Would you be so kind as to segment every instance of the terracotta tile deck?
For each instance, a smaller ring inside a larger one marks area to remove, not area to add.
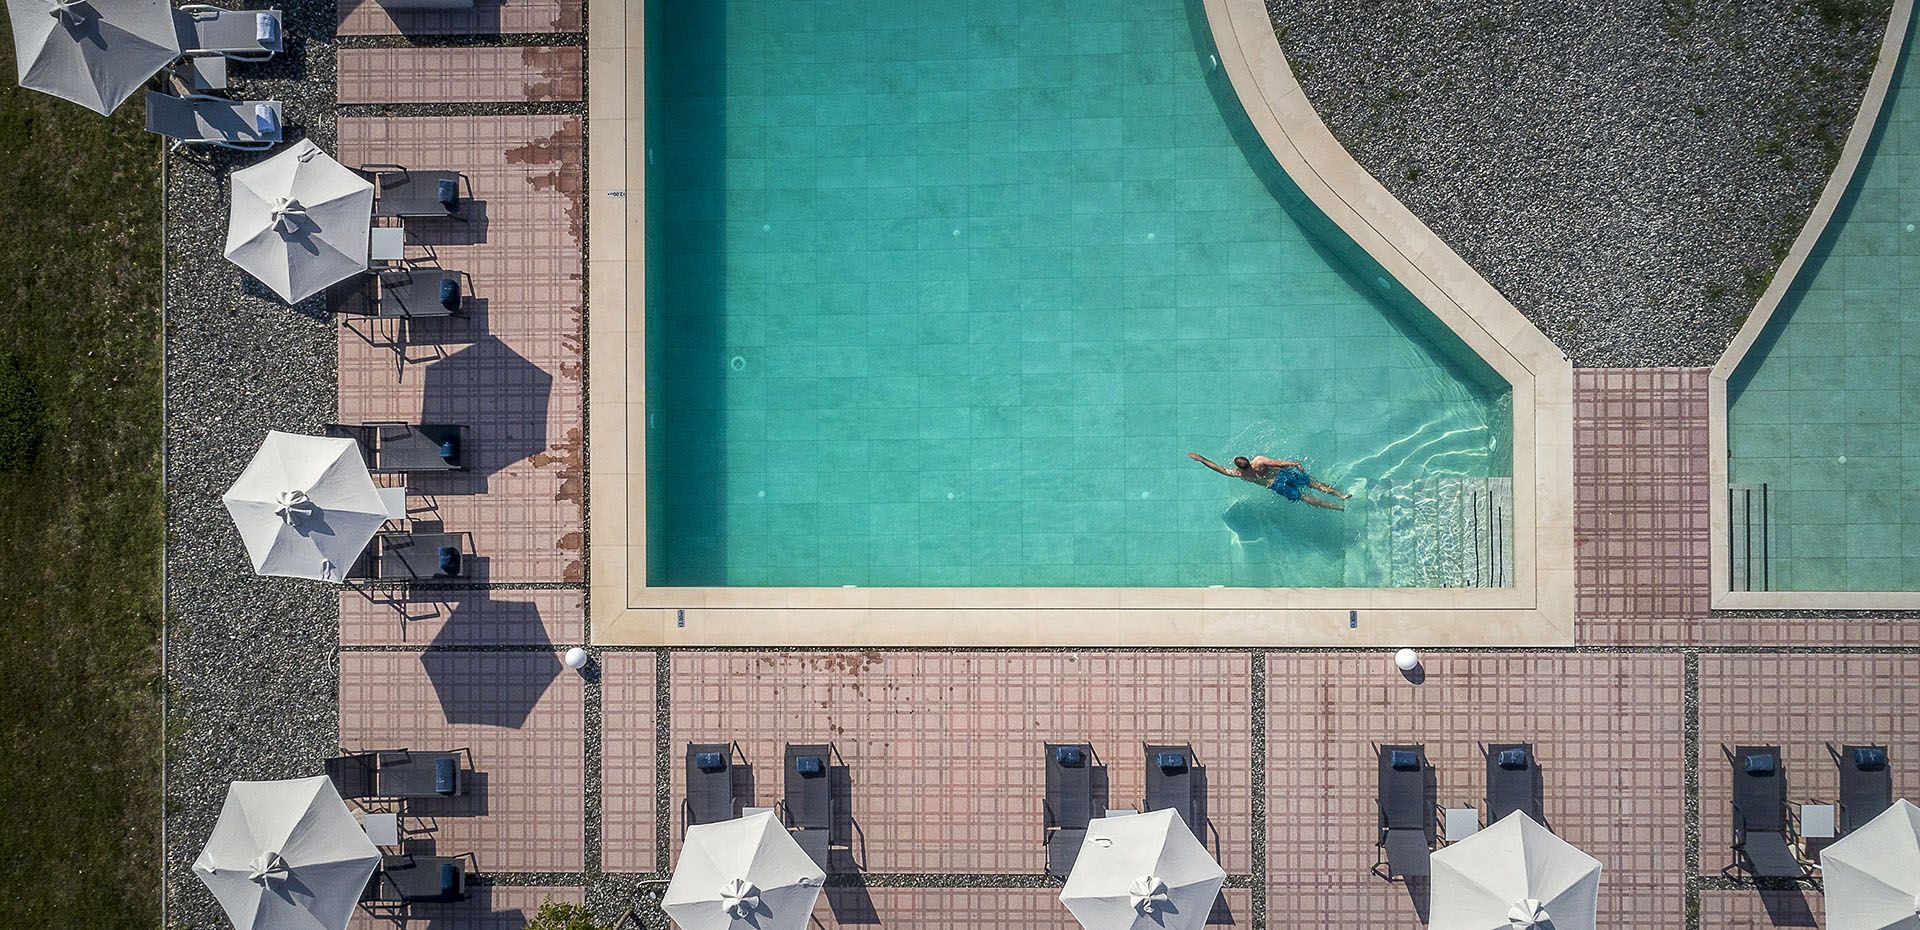
[[[1683,666],[1679,656],[1550,654],[1427,655],[1424,684],[1414,685],[1400,677],[1385,654],[1270,656],[1267,675],[1268,911],[1271,926],[1413,927],[1424,911],[1424,894],[1374,876],[1377,779],[1374,743],[1421,742],[1437,770],[1439,805],[1484,808],[1485,764],[1479,745],[1490,742],[1532,741],[1542,766],[1546,816],[1557,834],[1604,862],[1600,920],[1603,926],[1653,928],[1681,926],[1684,887],[1682,694]]]
[[[347,0],[338,5],[338,35],[390,35],[576,33],[583,28],[584,3],[580,0],[476,0],[473,11],[457,13],[402,12],[390,13],[373,0]]]
[[[1697,622],[1706,615],[1710,590],[1710,538],[1707,397],[1707,371],[1699,369],[1606,369],[1576,371],[1574,389],[1575,528],[1577,577],[1576,634],[1580,643],[1692,643],[1698,638]]]
[[[657,661],[654,653],[609,652],[601,654],[602,694],[602,869],[611,872],[654,872],[656,864],[656,779]]]
[[[430,930],[520,930],[545,900],[579,903],[584,901],[584,891],[578,887],[494,886],[476,886],[468,900],[457,904],[425,904],[413,906],[410,920],[403,924],[384,914],[376,915],[363,910],[357,911],[349,925],[354,930],[395,930],[400,927]]]
[[[737,741],[752,772],[754,803],[769,807],[779,796],[784,742],[831,742],[850,772],[853,855],[836,851],[836,868],[874,871],[1038,874],[1044,869],[1042,743],[1057,741],[1089,741],[1107,767],[1111,807],[1138,806],[1144,790],[1144,742],[1190,743],[1207,771],[1214,853],[1231,874],[1249,870],[1250,680],[1247,656],[1219,654],[679,653],[673,656],[672,745],[681,757],[688,742]],[[684,760],[675,758],[673,794],[675,811],[684,797]]]
[[[1058,889],[1019,889],[827,888],[814,910],[814,926],[825,929],[880,926],[902,930],[944,930],[948,928],[977,928],[987,930],[1079,930],[1080,926],[1058,900]],[[1225,889],[1225,907],[1216,909],[1210,925],[1251,927],[1251,895],[1246,889]]]
[[[442,267],[469,273],[472,314],[467,320],[424,320],[410,326],[355,320],[340,328],[340,414],[343,422],[390,420],[468,425],[469,471],[412,478],[409,503],[421,528],[470,533],[474,552],[468,580],[500,582],[582,581],[582,266],[580,218],[581,126],[577,117],[491,117],[487,118],[341,119],[340,156],[343,163],[455,167],[468,175],[476,201],[471,221],[428,221],[408,226],[411,254],[426,255],[428,243]]]
[[[1838,789],[1838,768],[1826,750],[1827,742],[1888,745],[1896,797],[1920,798],[1920,705],[1920,655],[1778,655],[1714,654],[1700,658],[1700,691],[1702,871],[1712,875],[1729,862],[1732,823],[1730,805],[1731,765],[1721,753],[1721,745],[1780,745],[1790,805],[1816,802],[1833,803]]]
[[[446,855],[475,854],[480,871],[580,871],[584,866],[584,690],[580,676],[563,668],[556,653],[448,652],[349,652],[340,654],[340,741],[347,748],[471,749],[476,772],[471,793],[461,798],[410,802],[405,827],[425,831],[413,840]]]
[[[587,633],[583,592],[552,590],[520,591],[429,591],[403,592],[383,591],[345,591],[340,595],[341,637],[342,645],[378,645],[451,646],[573,644],[583,642]]]
[[[1821,893],[1808,889],[1758,891],[1752,889],[1737,890],[1710,890],[1702,892],[1700,926],[1704,930],[1774,930],[1780,928],[1815,928],[1824,926],[1824,907]]]
[[[556,47],[392,48],[339,50],[337,60],[339,104],[581,101],[584,91],[583,50],[577,46]]]

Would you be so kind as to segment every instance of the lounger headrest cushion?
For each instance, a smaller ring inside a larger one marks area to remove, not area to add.
[[[818,775],[824,771],[824,762],[819,756],[800,756],[795,759],[795,769],[798,774],[807,775]]]
[[[441,457],[450,461],[456,459],[459,453],[459,440],[457,434],[447,436],[440,441],[438,450]]]
[[[1065,767],[1077,767],[1085,764],[1085,755],[1081,748],[1076,746],[1056,746],[1054,753],[1056,763]]]
[[[267,12],[258,12],[256,16],[256,39],[263,45],[272,45],[278,42],[280,35],[280,23],[277,17]]]
[[[696,769],[705,772],[717,772],[726,769],[725,756],[719,752],[701,752],[695,754],[694,761]]]
[[[1745,772],[1752,775],[1772,775],[1776,772],[1777,763],[1774,755],[1770,753],[1757,753],[1745,757]]]
[[[439,299],[442,305],[451,309],[457,307],[460,301],[460,285],[457,277],[449,275],[441,278],[439,289]]]
[[[1186,757],[1182,752],[1160,752],[1157,756],[1157,764],[1164,772],[1173,773],[1185,771],[1188,765]]]
[[[1392,769],[1402,771],[1415,771],[1420,769],[1419,753],[1409,750],[1393,750],[1390,754],[1389,762]]]
[[[451,210],[460,203],[459,186],[458,178],[446,178],[438,181],[437,190],[437,196],[440,203]]]
[[[1880,747],[1856,747],[1853,752],[1855,765],[1862,770],[1876,771],[1885,768],[1887,764],[1887,755],[1885,749]]]
[[[461,553],[459,548],[454,546],[440,546],[438,550],[438,561],[440,574],[450,577],[456,577],[460,575],[461,569]]]
[[[279,115],[277,109],[266,103],[255,104],[254,111],[254,120],[256,133],[264,137],[277,135],[279,131]]]
[[[457,760],[451,757],[440,757],[435,760],[434,785],[435,792],[442,795],[454,795],[457,791],[457,783],[458,771]]]
[[[458,894],[461,889],[461,871],[458,865],[451,863],[442,863],[440,870],[440,893],[444,896],[450,896]]]
[[[1510,770],[1517,770],[1526,769],[1528,762],[1528,754],[1525,749],[1517,748],[1501,750],[1497,757],[1497,763],[1500,768]]]

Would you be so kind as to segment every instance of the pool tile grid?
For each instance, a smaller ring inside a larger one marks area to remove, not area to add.
[[[1384,654],[1267,655],[1267,912],[1287,926],[1413,926],[1427,906],[1424,884],[1388,883],[1369,872],[1376,859],[1377,743],[1422,743],[1436,768],[1438,805],[1485,809],[1485,742],[1530,741],[1541,763],[1546,817],[1557,834],[1605,863],[1599,914],[1603,924],[1651,928],[1684,926],[1682,662],[1678,655],[1432,654],[1423,657],[1426,678],[1418,686],[1403,679]]]
[[[1038,875],[1044,869],[1041,746],[1047,742],[1088,741],[1106,766],[1111,807],[1139,807],[1144,791],[1144,743],[1191,744],[1208,777],[1209,847],[1230,873],[1246,873],[1251,865],[1247,813],[1250,809],[1250,670],[1246,654],[1172,654],[710,653],[678,652],[672,656],[673,811],[685,797],[683,753],[688,742],[738,741],[752,773],[754,803],[769,807],[779,796],[784,742],[831,742],[853,778],[849,803],[857,849],[837,852],[837,865],[874,872]],[[607,745],[653,737],[607,728]],[[676,848],[682,827],[676,816],[672,831]]]
[[[406,806],[407,848],[447,855],[475,854],[480,872],[578,873],[584,869],[584,688],[580,676],[563,668],[558,654],[547,652],[341,652],[340,657],[340,742],[346,749],[472,749],[469,794],[454,798],[410,801]]]
[[[1838,791],[1838,769],[1825,744],[1887,744],[1896,797],[1920,798],[1920,720],[1912,711],[1920,705],[1920,654],[1845,655],[1732,653],[1700,656],[1700,765],[1702,874],[1713,874],[1730,861],[1732,818],[1730,806],[1731,765],[1721,753],[1721,745],[1779,745],[1788,785],[1788,804],[1833,803]]]
[[[550,47],[390,48],[342,48],[337,54],[338,103],[343,105],[398,103],[471,103],[578,102],[584,96],[584,68],[582,48],[575,46]]]

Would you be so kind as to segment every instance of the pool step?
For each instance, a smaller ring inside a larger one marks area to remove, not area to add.
[[[1503,586],[1510,584],[1512,491],[1510,478],[1479,479],[1453,476],[1436,476],[1407,481],[1383,481],[1369,485],[1350,506],[1361,519],[1359,544],[1349,546],[1345,581],[1350,586],[1435,587]]]

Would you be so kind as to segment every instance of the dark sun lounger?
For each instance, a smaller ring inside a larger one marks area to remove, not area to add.
[[[788,827],[795,829],[794,839],[824,871],[827,867],[831,846],[833,817],[830,762],[832,751],[830,744],[787,744],[785,751],[783,806]]]
[[[1887,746],[1845,745],[1837,754],[1829,747],[1839,768],[1840,779],[1838,832],[1843,836],[1858,829],[1891,807],[1893,802],[1892,776]]]
[[[1198,784],[1196,777],[1197,761],[1190,746],[1145,745],[1146,779],[1145,811],[1173,809],[1201,841],[1205,843],[1205,824],[1201,822],[1196,803]]]
[[[1527,743],[1490,744],[1487,748],[1487,782],[1488,824],[1496,823],[1515,811],[1523,812],[1537,823],[1546,824],[1541,802],[1541,778],[1532,745]]]
[[[1780,878],[1802,878],[1808,870],[1793,851],[1787,815],[1787,780],[1778,746],[1738,746],[1729,757],[1732,765],[1733,849],[1737,858],[1735,866],[1757,877]]]
[[[1434,820],[1432,805],[1427,793],[1427,762],[1421,744],[1381,746],[1378,753],[1379,791],[1378,795],[1379,835],[1376,845],[1384,852],[1385,877],[1423,877],[1431,874]]]
[[[731,820],[737,815],[736,800],[734,793],[731,744],[693,744],[689,743],[686,760],[687,793],[686,806],[686,824],[690,826]]]
[[[1094,757],[1089,744],[1050,744],[1045,744],[1045,798],[1043,805],[1048,874],[1063,878],[1070,872],[1082,845],[1093,814],[1092,766]]]

